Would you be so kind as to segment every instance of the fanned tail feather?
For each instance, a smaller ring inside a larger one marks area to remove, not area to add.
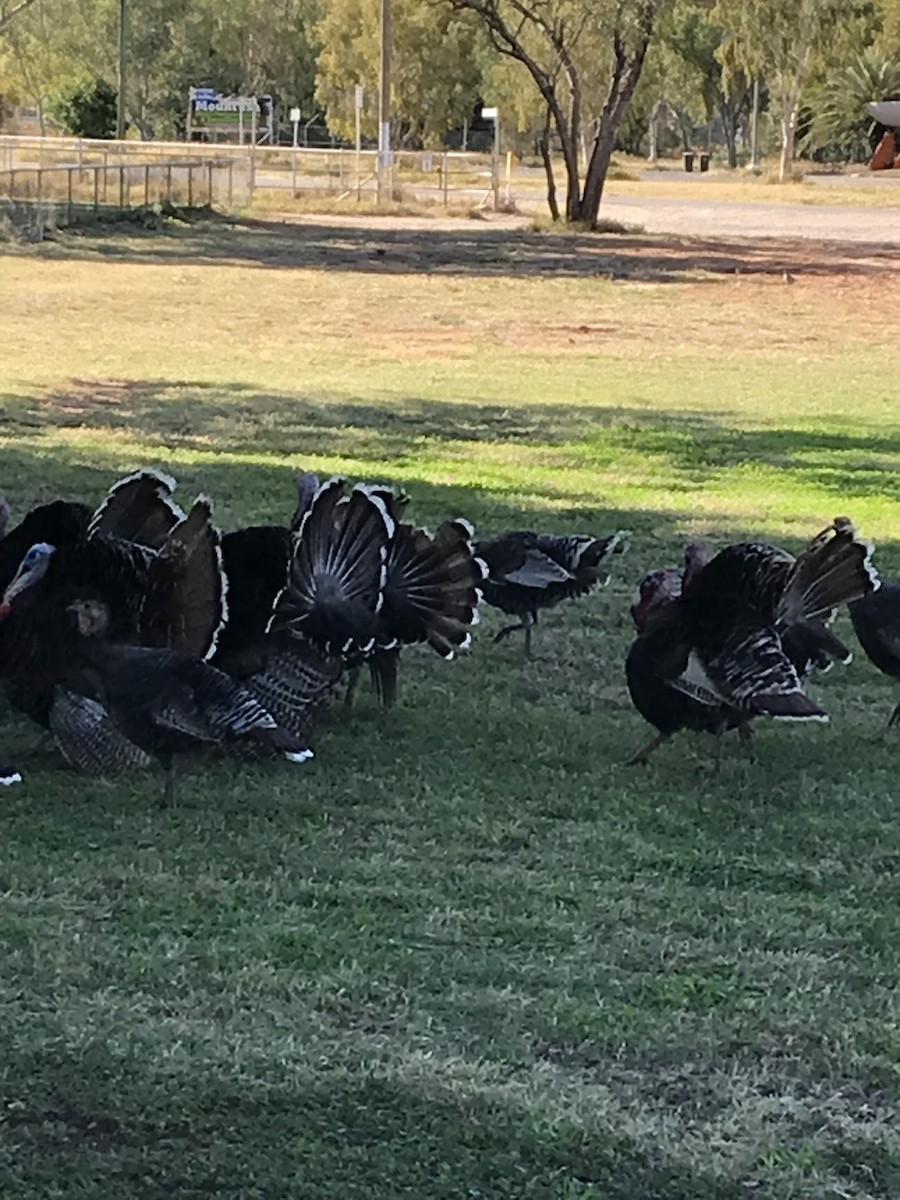
[[[336,477],[321,486],[300,526],[289,573],[288,585],[277,604],[271,628],[284,629],[322,646],[339,649],[346,654],[369,650],[374,643],[377,615],[381,607],[388,547],[395,526],[384,499],[358,483],[344,500],[345,481]]]
[[[170,530],[184,518],[184,513],[171,497],[176,485],[174,479],[158,470],[145,468],[121,479],[111,487],[105,499],[93,514],[88,527],[88,536],[108,536],[139,543],[152,549],[162,546]]]
[[[227,580],[223,569],[220,532],[213,522],[210,501],[202,496],[197,498],[189,513],[171,530],[149,568],[147,590],[142,612],[142,641],[144,645],[170,648],[208,659],[214,654],[219,634],[227,621]]]
[[[839,606],[865,596],[880,586],[878,575],[871,561],[872,546],[859,538],[851,521],[847,518],[839,517],[810,543],[808,547],[796,560],[779,604],[776,616],[780,625],[789,626],[795,623],[815,621],[829,622]]]
[[[425,530],[408,525],[399,526],[392,541],[388,558],[384,603],[379,622],[379,640],[383,643],[389,640],[406,644],[425,641],[442,657],[449,658],[468,643],[472,626],[477,623],[477,613],[485,567],[473,552],[470,527],[464,522],[452,520],[443,523],[432,538]]]

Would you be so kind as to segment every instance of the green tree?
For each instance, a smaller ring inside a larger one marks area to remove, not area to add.
[[[481,34],[477,23],[424,0],[393,0],[392,137],[393,144],[439,144],[442,135],[459,124],[472,112],[480,92],[482,77],[480,46]],[[327,0],[316,33],[321,48],[317,58],[316,98],[326,112],[330,129],[341,137],[353,138],[355,123],[355,87],[363,86],[365,105],[362,116],[362,132],[369,137],[377,135],[377,108],[380,35],[379,5],[371,0]]]
[[[62,86],[52,97],[48,106],[51,115],[71,135],[88,138],[109,139],[115,136],[117,120],[117,90],[102,79],[89,80],[76,80]]]
[[[750,83],[745,70],[736,54],[734,41],[723,28],[711,19],[712,0],[677,0],[661,31],[661,42],[676,56],[681,59],[691,73],[704,108],[707,123],[718,117],[721,123],[725,140],[729,166],[737,167],[737,131],[749,109],[750,97]]]
[[[856,20],[867,6],[859,0],[793,0],[792,4],[780,0],[717,0],[712,17],[733,34],[736,59],[750,74],[764,77],[779,119],[782,145],[778,175],[782,181],[790,175],[795,154],[799,120],[804,94],[816,72],[835,60],[842,32]]]
[[[547,179],[548,203],[554,219],[560,218],[550,141],[551,130],[556,134],[561,148],[566,178],[565,218],[569,221],[596,226],[603,188],[623,118],[639,80],[658,17],[668,0],[445,0],[456,11],[474,12],[480,19],[497,51],[520,64],[541,97],[545,113],[541,149]],[[584,125],[593,124],[592,143],[582,178],[579,151]]]

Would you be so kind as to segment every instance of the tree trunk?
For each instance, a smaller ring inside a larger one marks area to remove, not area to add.
[[[719,113],[722,123],[726,146],[728,167],[734,169],[738,167],[736,138],[737,128],[737,113],[733,106],[723,99],[719,107]]]
[[[649,25],[637,46],[628,56],[618,37],[616,38],[613,77],[608,97],[600,117],[595,141],[587,173],[577,219],[595,229],[604,185],[621,123],[640,77],[652,31]]]
[[[539,147],[547,181],[547,199],[552,221],[557,222],[561,219],[557,200],[557,194],[550,147],[550,115],[548,111],[542,135],[539,140]]]
[[[797,122],[799,111],[799,101],[793,94],[783,100],[781,125],[782,137],[782,146],[779,171],[779,181],[783,182],[791,177],[795,148],[795,138]]]

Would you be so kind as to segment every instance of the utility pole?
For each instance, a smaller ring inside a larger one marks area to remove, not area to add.
[[[125,103],[126,66],[127,16],[126,5],[128,0],[119,0],[119,26],[117,70],[117,111],[116,136],[118,140],[124,140],[126,127]]]
[[[391,198],[391,174],[392,160],[390,130],[392,34],[392,0],[381,0],[381,50],[380,73],[379,115],[378,169],[377,174],[377,196],[379,204]]]

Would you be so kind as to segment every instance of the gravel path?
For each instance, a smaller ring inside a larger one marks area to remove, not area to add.
[[[847,206],[752,203],[706,200],[686,200],[660,197],[637,200],[630,197],[604,196],[600,215],[630,225],[639,225],[649,233],[749,238],[762,237],[804,238],[900,247],[900,191],[898,191],[898,207],[876,208]]]

